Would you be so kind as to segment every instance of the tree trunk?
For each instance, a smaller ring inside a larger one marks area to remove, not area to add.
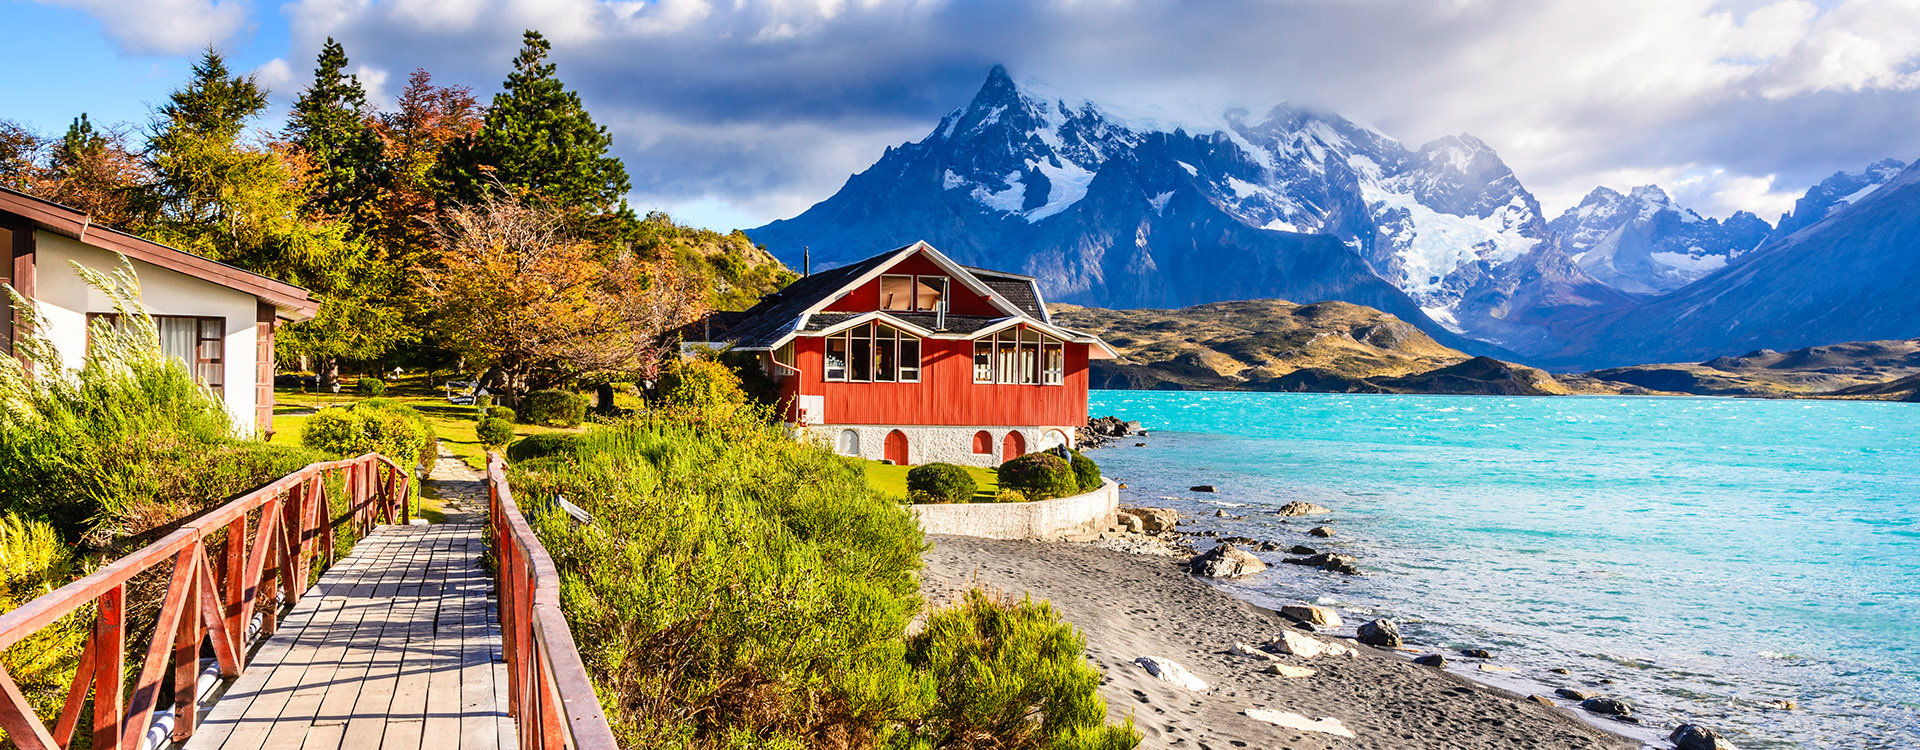
[[[339,389],[339,368],[338,357],[325,357],[320,361],[319,390],[325,393],[337,393]]]
[[[596,410],[604,414],[611,414],[615,407],[615,394],[613,385],[609,383],[603,383],[596,387]]]

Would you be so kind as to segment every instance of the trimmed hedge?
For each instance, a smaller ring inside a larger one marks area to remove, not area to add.
[[[1042,500],[1073,495],[1079,492],[1079,481],[1068,462],[1050,453],[1030,453],[1004,462],[998,469],[999,483],[1002,488],[1018,491],[1030,500]]]
[[[574,455],[582,443],[582,435],[563,433],[541,433],[517,440],[507,448],[506,455],[509,460],[516,463],[524,461],[558,455]]]
[[[914,467],[907,472],[906,482],[910,498],[916,502],[968,502],[977,490],[977,483],[965,468],[953,464],[935,462]]]
[[[482,418],[490,418],[499,419],[511,422],[517,421],[517,413],[512,409],[505,406],[487,406],[483,411]]]
[[[1099,467],[1093,460],[1076,450],[1071,452],[1070,465],[1076,478],[1079,491],[1086,492],[1096,489],[1102,485],[1102,477]]]
[[[302,427],[301,442],[303,446],[347,457],[376,452],[400,462],[412,461],[429,467],[437,457],[437,436],[425,416],[409,406],[385,399],[370,399],[345,407],[333,407],[316,412]]]
[[[522,420],[527,423],[555,427],[576,427],[584,421],[587,409],[585,398],[571,392],[560,390],[540,390],[529,393],[522,401],[519,413]]]
[[[477,438],[485,445],[491,447],[503,446],[513,441],[515,434],[514,422],[488,417],[480,420],[476,427]]]
[[[356,382],[355,389],[359,395],[371,397],[379,397],[385,394],[387,386],[385,382],[377,378],[363,377]]]

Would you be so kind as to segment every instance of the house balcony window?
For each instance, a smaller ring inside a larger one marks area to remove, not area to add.
[[[918,337],[882,323],[870,322],[827,337],[826,350],[825,379],[831,381],[854,382],[919,382],[922,368],[922,344]]]
[[[946,298],[950,279],[944,276],[934,275],[883,275],[880,279],[880,310],[894,312],[933,312]]]
[[[1064,341],[1033,329],[1017,329],[999,332],[988,338],[977,340],[974,347],[974,383],[1064,385]]]

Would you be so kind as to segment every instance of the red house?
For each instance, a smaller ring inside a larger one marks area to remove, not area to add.
[[[851,264],[805,277],[741,313],[714,318],[713,343],[730,345],[733,351],[758,353],[763,366],[779,383],[789,423],[828,441],[839,453],[907,465],[940,461],[989,467],[1023,453],[1074,443],[1075,428],[1087,422],[1088,360],[1115,357],[1114,351],[1094,336],[1052,325],[1035,278],[959,265],[922,241]]]

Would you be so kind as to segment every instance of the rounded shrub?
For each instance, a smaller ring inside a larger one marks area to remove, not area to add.
[[[1102,477],[1098,464],[1078,451],[1072,451],[1070,461],[1071,468],[1076,478],[1078,489],[1083,492],[1094,490],[1102,485]]]
[[[576,394],[561,390],[541,390],[528,393],[521,403],[520,416],[526,423],[557,427],[571,427],[579,425],[585,418],[587,405],[585,399]]]
[[[977,483],[964,467],[948,463],[930,463],[914,467],[907,472],[906,481],[910,498],[917,502],[967,502],[977,491]]]
[[[301,428],[301,442],[304,446],[336,454],[346,455],[366,446],[368,441],[364,427],[364,419],[349,409],[336,407],[321,410],[309,417]]]
[[[485,446],[496,447],[505,445],[513,440],[515,432],[514,423],[489,417],[481,419],[476,427],[476,432],[479,439]]]
[[[370,452],[379,453],[401,463],[415,462],[429,466],[437,455],[437,436],[425,416],[409,406],[385,399],[370,399],[347,407],[334,407],[322,410],[308,419],[302,428],[301,441],[304,446],[342,456],[356,456]]]
[[[999,486],[1020,492],[1030,500],[1041,500],[1072,495],[1078,492],[1078,480],[1068,462],[1050,453],[1030,453],[1005,462],[998,468]]]
[[[369,377],[362,377],[357,382],[355,388],[357,394],[370,397],[379,397],[385,394],[387,386],[385,382],[377,378]]]
[[[478,411],[484,413],[487,409],[493,405],[493,396],[490,394],[478,394],[474,400],[474,405]]]
[[[569,433],[541,433],[517,440],[507,448],[506,455],[509,460],[516,463],[545,457],[574,454],[582,444],[583,436]]]
[[[724,363],[710,359],[677,359],[672,362],[661,377],[659,386],[662,396],[669,404],[703,410],[736,406],[745,402],[747,397],[738,375]]]
[[[997,492],[994,502],[999,503],[1016,503],[1027,502],[1028,498],[1022,493],[1016,490],[1006,489],[1002,489]]]
[[[517,416],[514,410],[505,406],[488,406],[483,411],[483,417],[505,420],[511,422],[517,421]]]

